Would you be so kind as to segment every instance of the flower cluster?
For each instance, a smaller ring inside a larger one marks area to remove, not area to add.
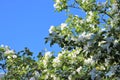
[[[61,10],[66,9],[67,5],[67,0],[55,0],[55,4],[53,5],[56,10],[59,11],[63,11]]]
[[[53,56],[53,53],[49,51],[45,52],[44,55],[40,54],[38,56],[38,60],[35,60],[30,57],[31,53],[28,48],[24,50],[26,51],[20,51],[24,54],[22,55],[16,55],[14,50],[12,50],[8,47],[4,47],[2,44],[0,48],[0,53],[4,54],[5,58],[7,61],[8,74],[7,75],[8,79],[15,79],[19,80],[21,79],[26,80],[25,76],[30,76],[30,77],[26,79],[35,80],[120,80],[120,27],[120,6],[119,8],[120,2],[117,0],[110,0],[108,3],[107,0],[104,4],[102,3],[100,4],[94,0],[77,0],[70,5],[69,6],[70,3],[67,4],[67,0],[54,0],[55,2],[54,7],[55,7],[57,11],[61,11],[67,9],[65,8],[71,7],[79,9],[80,8],[86,12],[86,16],[84,17],[80,15],[68,14],[69,16],[67,20],[63,23],[61,23],[58,27],[52,26],[50,27],[49,32],[49,36],[45,38],[46,42],[50,41],[50,45],[57,44],[61,47],[61,51],[60,52],[59,51],[57,56]],[[14,78],[10,76],[16,75],[21,77]]]
[[[13,58],[17,58],[17,54],[16,56],[15,51],[10,49],[9,46],[0,45],[2,46],[0,48],[4,50],[3,53],[3,55],[7,57],[8,59]]]

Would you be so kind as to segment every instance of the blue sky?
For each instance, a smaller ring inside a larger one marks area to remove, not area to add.
[[[46,48],[51,51],[53,51],[52,50],[56,52],[60,50],[59,49],[57,46],[53,46],[51,49],[48,44],[46,46],[44,43],[44,39],[47,35],[48,37],[48,30],[51,25],[58,25],[63,22],[64,22],[66,18],[64,13],[58,13],[54,11],[54,7],[53,6],[54,2],[51,0],[0,0],[0,44],[8,45],[9,46],[17,51],[24,49],[24,47],[27,47],[31,49],[31,51],[35,52],[35,54],[44,49],[45,48]]]
[[[54,9],[53,4],[54,4],[53,0],[0,0],[0,45],[2,44],[10,46],[11,48],[16,50],[17,51],[23,50],[25,46],[26,47],[27,47],[36,54],[40,51],[46,48],[51,51],[55,51],[57,53],[60,49],[59,50],[58,46],[53,46],[51,49],[49,45],[50,44],[45,45],[44,40],[45,37],[49,35],[48,31],[51,25],[55,25],[55,26],[60,24],[65,21],[66,17],[65,13],[64,12],[60,13],[55,12]],[[77,10],[72,9],[72,13],[77,14],[78,14],[81,16],[85,16],[81,11],[76,9]],[[96,0],[99,1],[106,1],[104,0]]]

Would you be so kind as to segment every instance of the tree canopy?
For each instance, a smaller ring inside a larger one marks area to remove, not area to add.
[[[49,35],[45,39],[45,43],[50,43],[50,47],[51,46],[55,44],[58,44],[61,49],[57,56],[54,56],[54,53],[49,51],[43,52],[45,53],[41,52],[37,55],[38,60],[36,60],[32,57],[33,53],[27,48],[19,52],[16,52],[8,47],[8,46],[1,45],[0,50],[0,61],[1,59],[0,67],[5,73],[3,80],[56,80],[120,80],[120,0],[104,0],[104,2],[100,2],[96,0],[54,0],[54,7],[56,12],[60,12],[65,11],[66,13],[67,18],[64,22],[57,26],[51,26],[49,30]],[[84,13],[85,16],[78,14],[71,13],[73,9],[77,10],[77,9]]]

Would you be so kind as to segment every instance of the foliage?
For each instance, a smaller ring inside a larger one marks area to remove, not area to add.
[[[49,36],[45,38],[45,43],[50,42],[50,45],[58,44],[62,49],[58,54],[57,57],[53,56],[53,52],[49,52],[49,51],[45,52],[42,56],[43,52],[38,55],[38,60],[34,60],[32,57],[32,52],[27,48],[24,50],[17,53],[8,47],[1,46],[0,49],[0,59],[3,63],[0,63],[1,69],[5,72],[5,76],[4,79],[11,80],[64,80],[120,80],[120,27],[120,0],[107,0],[104,2],[99,2],[95,0],[54,0],[55,4],[54,5],[56,11],[60,12],[64,11],[67,13],[67,17],[68,17],[65,22],[58,26],[51,26],[49,30]],[[72,8],[81,10],[80,11],[80,12],[84,12],[85,16],[72,14]]]

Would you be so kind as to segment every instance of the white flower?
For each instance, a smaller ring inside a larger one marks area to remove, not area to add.
[[[92,11],[90,11],[87,13],[91,16],[94,16]]]
[[[49,33],[52,33],[53,31],[54,26],[51,26],[49,30]]]
[[[12,55],[13,58],[17,58],[17,55]]]
[[[116,13],[119,9],[118,10],[118,5],[117,4],[113,4],[112,7],[113,11],[115,12],[116,10]]]
[[[72,53],[72,57],[73,59],[77,57],[76,53]]]
[[[62,30],[68,25],[66,23],[62,23],[61,26],[61,30]]]
[[[53,80],[58,80],[56,76],[55,77],[54,75]]]
[[[87,33],[83,32],[80,36],[79,34],[78,41],[84,41],[85,35]]]
[[[56,0],[56,3],[60,3],[60,0]]]
[[[102,41],[98,43],[98,46],[100,46],[105,43],[106,43],[106,41]]]
[[[58,55],[58,58],[61,58],[62,56],[62,54],[60,52]]]
[[[114,20],[110,20],[112,21],[110,23],[113,28],[114,25]]]
[[[44,59],[43,62],[44,67],[47,67],[48,60]]]
[[[53,7],[57,9],[61,7],[57,4],[59,3],[56,3],[52,6],[55,6]]]
[[[54,6],[55,9],[57,6],[56,2],[53,6]]]
[[[90,27],[94,29],[95,27],[95,25],[91,24],[90,23]]]
[[[82,68],[80,65],[79,69],[78,67],[76,71],[77,71],[79,74]]]
[[[82,41],[83,42],[87,39],[93,39],[94,35],[95,34],[91,33],[86,34],[86,32],[83,32],[80,36],[79,34],[78,41]]]
[[[104,70],[105,70],[105,67],[104,66],[100,66],[101,69]]]
[[[87,64],[92,64],[90,65],[94,64],[95,60],[94,62],[93,57],[92,55],[90,58],[84,60],[84,63]]]
[[[57,56],[53,61],[53,67],[60,67],[61,66],[61,62]]]
[[[86,38],[87,39],[93,39],[95,34],[91,33],[89,33],[85,36]]]
[[[82,24],[85,22],[82,20],[79,21],[81,25]]]
[[[51,74],[48,73],[45,75],[45,79],[43,80],[48,80],[49,79],[49,75]]]
[[[88,14],[89,14],[86,20],[87,22],[91,22],[92,18],[94,15],[92,11],[89,11]]]
[[[68,78],[68,80],[72,80],[72,75],[69,75]]]
[[[73,54],[68,54],[68,57],[71,57],[72,55]]]
[[[52,53],[49,51],[48,51],[45,53],[45,57],[52,57]]]
[[[6,57],[9,59],[12,57],[8,56]]]
[[[61,62],[57,56],[53,61],[53,62],[58,63],[60,63]]]
[[[85,3],[86,1],[87,0],[82,0],[82,3]]]
[[[92,16],[87,16],[89,17],[85,20],[88,22],[91,22],[92,18]]]
[[[73,70],[72,75],[75,75],[76,73],[76,71],[74,71]]]
[[[114,45],[115,47],[118,43],[118,40],[114,40]]]
[[[102,28],[101,31],[106,31],[106,28]]]
[[[88,0],[82,0],[82,4],[87,3],[88,3]]]
[[[53,74],[51,74],[52,79],[55,75]]]
[[[3,53],[5,54],[9,54],[14,53],[14,50],[7,50]]]

